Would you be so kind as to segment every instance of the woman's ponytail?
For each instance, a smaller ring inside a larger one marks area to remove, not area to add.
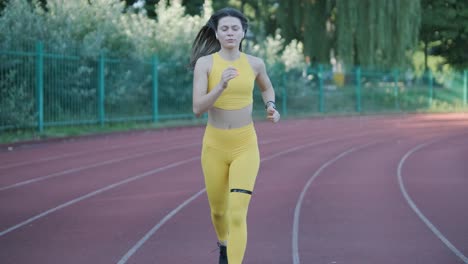
[[[192,47],[192,51],[189,66],[189,68],[193,70],[195,66],[197,60],[201,57],[206,55],[211,54],[220,50],[220,43],[216,38],[216,34],[214,28],[210,24],[211,20],[205,25],[204,25],[197,35],[194,41]]]

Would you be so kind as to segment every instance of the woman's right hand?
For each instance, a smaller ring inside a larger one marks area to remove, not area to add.
[[[223,72],[221,78],[221,85],[223,89],[226,89],[230,80],[231,80],[239,75],[237,69],[231,66],[231,67],[226,68]]]

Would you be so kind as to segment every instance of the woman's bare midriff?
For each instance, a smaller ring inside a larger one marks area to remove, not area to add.
[[[212,107],[208,112],[208,123],[217,128],[222,129],[230,129],[239,128],[248,125],[252,122],[252,104],[251,104],[241,109],[233,110],[226,110],[218,108]]]

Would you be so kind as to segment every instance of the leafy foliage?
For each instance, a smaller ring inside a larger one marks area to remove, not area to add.
[[[425,56],[432,55],[445,57],[446,63],[460,69],[468,67],[468,51],[467,47],[468,39],[468,1],[446,0],[422,0],[421,3],[423,9],[422,16],[422,27],[420,33],[420,38],[426,47],[425,52]],[[427,58],[426,60],[426,68],[427,66]]]
[[[5,73],[0,80],[0,125],[8,125],[12,128],[26,127],[30,126],[34,119],[35,115],[35,103],[33,95],[29,90],[30,84],[26,79],[21,77],[18,71],[11,68],[9,69],[3,69]],[[7,89],[7,87],[14,87],[14,89]]]
[[[59,80],[61,86],[53,92],[54,98],[60,98],[49,111],[65,116],[70,115],[67,111],[70,99],[87,106],[79,111],[93,118],[96,114],[98,62],[103,54],[105,60],[106,96],[108,112],[118,118],[123,116],[125,110],[149,116],[151,105],[145,99],[151,98],[151,66],[148,61],[155,55],[159,56],[160,96],[165,99],[159,106],[162,113],[181,113],[190,112],[192,75],[186,68],[193,39],[214,10],[226,6],[238,7],[250,19],[250,31],[244,47],[249,52],[264,59],[273,82],[277,86],[283,84],[287,73],[288,94],[312,96],[312,88],[317,90],[317,74],[311,74],[305,62],[307,57],[312,60],[314,69],[317,63],[327,64],[331,56],[336,55],[348,65],[360,64],[365,67],[376,66],[383,68],[407,66],[419,38],[427,45],[426,54],[438,55],[437,60],[459,68],[467,66],[468,2],[452,0],[348,0],[344,1],[328,0],[193,0],[76,0],[72,1],[54,0],[11,0],[0,2],[0,51],[18,51],[29,52],[24,61],[10,57],[2,57],[0,89],[0,118],[14,124],[30,124],[36,117],[34,70],[28,73],[31,77],[29,83],[21,82],[21,68],[34,69],[35,45],[38,40],[44,43],[45,60],[44,74],[45,86],[49,86],[48,80]],[[127,98],[133,105],[123,110],[121,105]],[[53,56],[59,56],[62,63],[54,63]],[[277,100],[281,100],[282,92],[277,92]],[[423,72],[417,64],[416,71]]]
[[[330,51],[332,47],[334,29],[331,27],[334,1],[330,0],[321,0],[311,1],[303,0],[299,1],[285,0],[281,0],[277,2],[279,6],[275,13],[277,18],[278,27],[281,29],[281,33],[285,38],[287,42],[297,39],[298,41],[303,42],[304,48],[304,54],[314,60],[325,64],[329,63],[330,57]]]
[[[366,66],[389,68],[407,66],[410,61],[408,54],[412,52],[416,45],[420,24],[421,10],[419,1],[393,0],[350,0],[348,1],[337,1],[337,47],[340,58],[347,64],[360,64]]]

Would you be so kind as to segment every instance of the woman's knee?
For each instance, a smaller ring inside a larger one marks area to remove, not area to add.
[[[230,215],[230,226],[233,227],[237,227],[242,226],[246,224],[247,212],[247,210],[233,210]]]
[[[211,212],[212,218],[217,219],[224,219],[222,218],[226,217],[226,211],[224,210],[211,210]]]
[[[247,216],[247,214],[249,203],[251,196],[251,192],[249,191],[242,192],[233,190],[231,190],[230,203],[230,212],[229,210],[230,216],[230,221],[231,225],[238,226],[245,224]]]

